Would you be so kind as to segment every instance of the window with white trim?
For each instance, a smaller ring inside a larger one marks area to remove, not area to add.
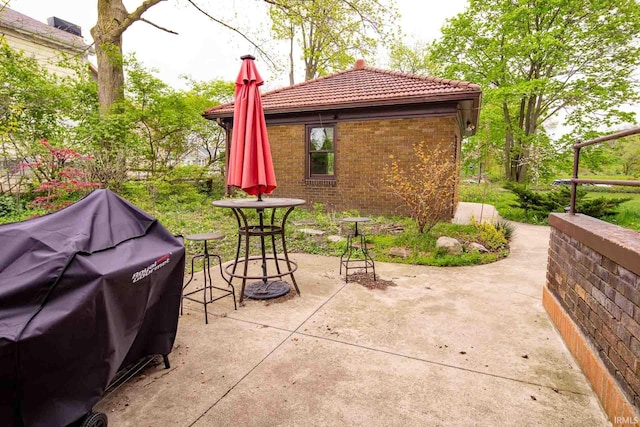
[[[307,178],[312,179],[335,179],[335,144],[336,128],[335,124],[323,124],[319,125],[307,125],[306,130],[306,150]]]

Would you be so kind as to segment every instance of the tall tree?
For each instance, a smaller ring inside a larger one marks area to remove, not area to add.
[[[190,90],[175,90],[156,77],[134,59],[127,62],[127,82],[126,86],[127,98],[125,104],[126,111],[135,124],[135,131],[140,138],[140,151],[144,158],[144,163],[152,175],[165,171],[173,165],[178,164],[190,152],[207,153],[208,160],[204,166],[209,167],[221,160],[221,146],[223,131],[213,122],[202,119],[201,114],[206,108],[232,98],[235,87],[234,83],[219,81],[203,82],[189,81]]]
[[[122,46],[123,33],[135,22],[142,21],[159,29],[174,34],[178,33],[163,27],[144,18],[143,14],[152,7],[165,0],[145,0],[132,12],[128,12],[124,5],[122,0],[98,0],[98,16],[96,25],[90,30],[94,41],[98,65],[98,80],[100,112],[104,113],[109,111],[118,101],[124,98],[124,70]],[[239,30],[221,20],[216,18],[201,7],[194,0],[187,0],[194,8],[218,24],[239,34],[252,44],[268,61],[272,62],[266,53],[258,45]]]
[[[429,47],[426,43],[417,41],[410,45],[406,44],[400,40],[392,44],[390,50],[390,65],[391,69],[409,73],[435,76],[439,74],[437,69],[437,65],[432,60],[429,51]]]
[[[273,34],[278,38],[288,40],[290,44],[290,83],[293,84],[294,53],[294,39],[301,51],[305,69],[305,80],[309,80],[330,72],[344,69],[353,63],[357,55],[370,59],[375,52],[379,41],[386,36],[387,29],[394,24],[397,16],[392,4],[379,0],[362,0],[355,2],[348,0],[269,0]]]
[[[616,141],[615,146],[615,153],[619,161],[622,173],[626,175],[633,175],[637,176],[640,175],[640,135],[636,135]]]
[[[448,22],[442,29],[442,38],[435,44],[433,52],[435,61],[444,65],[445,75],[475,82],[483,86],[485,104],[490,102],[502,111],[504,131],[504,169],[508,180],[522,182],[527,179],[527,168],[535,148],[546,141],[544,126],[552,119],[557,120],[561,112],[565,114],[564,124],[575,126],[577,137],[581,130],[603,124],[609,125],[632,119],[632,115],[619,110],[620,105],[638,100],[638,91],[631,74],[640,64],[640,45],[637,38],[640,33],[640,4],[634,0],[470,0],[468,8]]]

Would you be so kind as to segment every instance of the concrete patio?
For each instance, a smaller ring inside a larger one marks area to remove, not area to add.
[[[221,299],[210,308],[209,325],[205,325],[201,305],[188,304],[180,322],[170,371],[156,365],[108,396],[95,408],[108,414],[111,426],[200,426],[349,425],[408,426],[473,425],[555,426],[560,425],[601,426],[609,424],[595,396],[541,306],[541,292],[545,279],[549,228],[518,223],[509,258],[486,266],[443,268],[375,263],[381,277],[398,285],[384,290],[370,290],[356,283],[346,283],[338,275],[338,259],[294,253],[293,258],[301,265],[296,275],[302,294],[279,302],[248,301],[235,312],[230,298]]]

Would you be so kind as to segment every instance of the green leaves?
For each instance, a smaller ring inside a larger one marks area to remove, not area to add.
[[[640,64],[640,46],[636,37],[640,32],[640,6],[635,0],[605,0],[595,1],[569,0],[471,0],[466,11],[450,20],[442,30],[443,36],[433,47],[433,59],[444,66],[445,76],[477,82],[484,88],[483,108],[497,107],[502,111],[504,131],[503,150],[507,179],[524,181],[528,168],[533,167],[532,156],[533,148],[547,145],[546,139],[533,136],[544,134],[544,129],[553,121],[562,118],[565,125],[575,126],[573,138],[579,137],[582,130],[629,121],[630,115],[619,110],[618,106],[640,99],[632,74]],[[488,126],[484,119],[480,126]],[[493,120],[490,126],[498,126]]]
[[[62,78],[52,75],[35,60],[13,50],[0,40],[0,133],[0,156],[33,164],[43,154],[38,140],[48,139],[57,144],[76,149],[79,153],[92,154],[96,160],[90,164],[92,179],[112,189],[119,190],[132,169],[142,169],[156,178],[167,173],[191,154],[202,167],[201,176],[208,176],[223,169],[225,134],[215,123],[201,118],[205,109],[232,98],[234,83],[220,81],[206,82],[188,81],[188,89],[180,90],[171,88],[133,58],[127,58],[124,62],[127,71],[126,96],[115,105],[110,114],[99,114],[97,83],[89,76],[86,67],[78,64],[74,78]],[[23,181],[12,179],[20,185]]]
[[[272,23],[272,31],[276,38],[288,40],[291,42],[291,67],[293,67],[293,42],[295,41],[301,51],[305,66],[305,80],[309,80],[329,73],[346,69],[352,65],[357,57],[373,59],[379,40],[387,36],[387,29],[397,17],[395,10],[386,2],[375,0],[362,0],[355,2],[344,0],[282,0],[270,6],[270,15]]]
[[[391,69],[409,73],[434,76],[439,74],[437,65],[432,60],[429,50],[429,46],[424,43],[416,42],[411,46],[403,43],[400,39],[391,45],[390,54],[390,65]]]
[[[74,85],[70,78],[62,78],[54,75],[32,58],[10,48],[0,35],[0,155],[4,157],[30,159],[33,147],[41,139],[62,140],[70,134],[68,124],[78,116],[72,93]]]
[[[533,191],[523,186],[512,184],[508,184],[505,188],[509,189],[518,196],[518,202],[513,206],[521,208],[525,211],[525,215],[529,218],[545,218],[552,212],[556,212],[563,213],[569,207],[571,195],[571,190],[567,187],[562,187],[549,191],[544,192],[538,191]],[[631,198],[587,197],[586,191],[582,188],[578,188],[576,195],[576,211],[596,218],[600,218],[617,213],[617,209],[621,204],[631,200]]]

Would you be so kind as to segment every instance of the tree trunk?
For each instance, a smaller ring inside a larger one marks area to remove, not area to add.
[[[291,27],[290,48],[289,56],[290,66],[290,71],[289,75],[290,85],[293,86],[294,84],[294,57],[293,53],[294,47],[294,30],[292,25]]]
[[[504,119],[506,127],[505,132],[504,164],[505,172],[505,177],[509,181],[513,181],[512,165],[512,161],[511,152],[513,145],[513,135],[511,129],[511,120],[507,104],[503,101],[503,111]]]
[[[122,33],[133,23],[143,18],[142,14],[150,8],[163,0],[146,0],[132,13],[127,12],[122,0],[98,0],[98,16],[96,25],[90,30],[95,43],[96,53],[98,64],[98,88],[100,114],[107,114],[118,100],[123,98],[124,92],[124,73],[122,59]]]
[[[113,40],[106,42],[96,42],[96,54],[98,62],[98,92],[99,110],[101,114],[105,114],[111,111],[113,105],[124,97],[124,72],[122,64],[122,37],[120,36]]]
[[[114,104],[124,96],[124,73],[122,61],[122,27],[128,14],[121,0],[98,0],[98,17],[96,25],[90,30],[94,40],[98,66],[98,94],[100,113],[105,114],[109,112]]]
[[[523,157],[522,153],[512,157],[511,162],[510,174],[508,177],[509,181],[520,183],[526,182],[527,167],[526,163],[522,162]]]

